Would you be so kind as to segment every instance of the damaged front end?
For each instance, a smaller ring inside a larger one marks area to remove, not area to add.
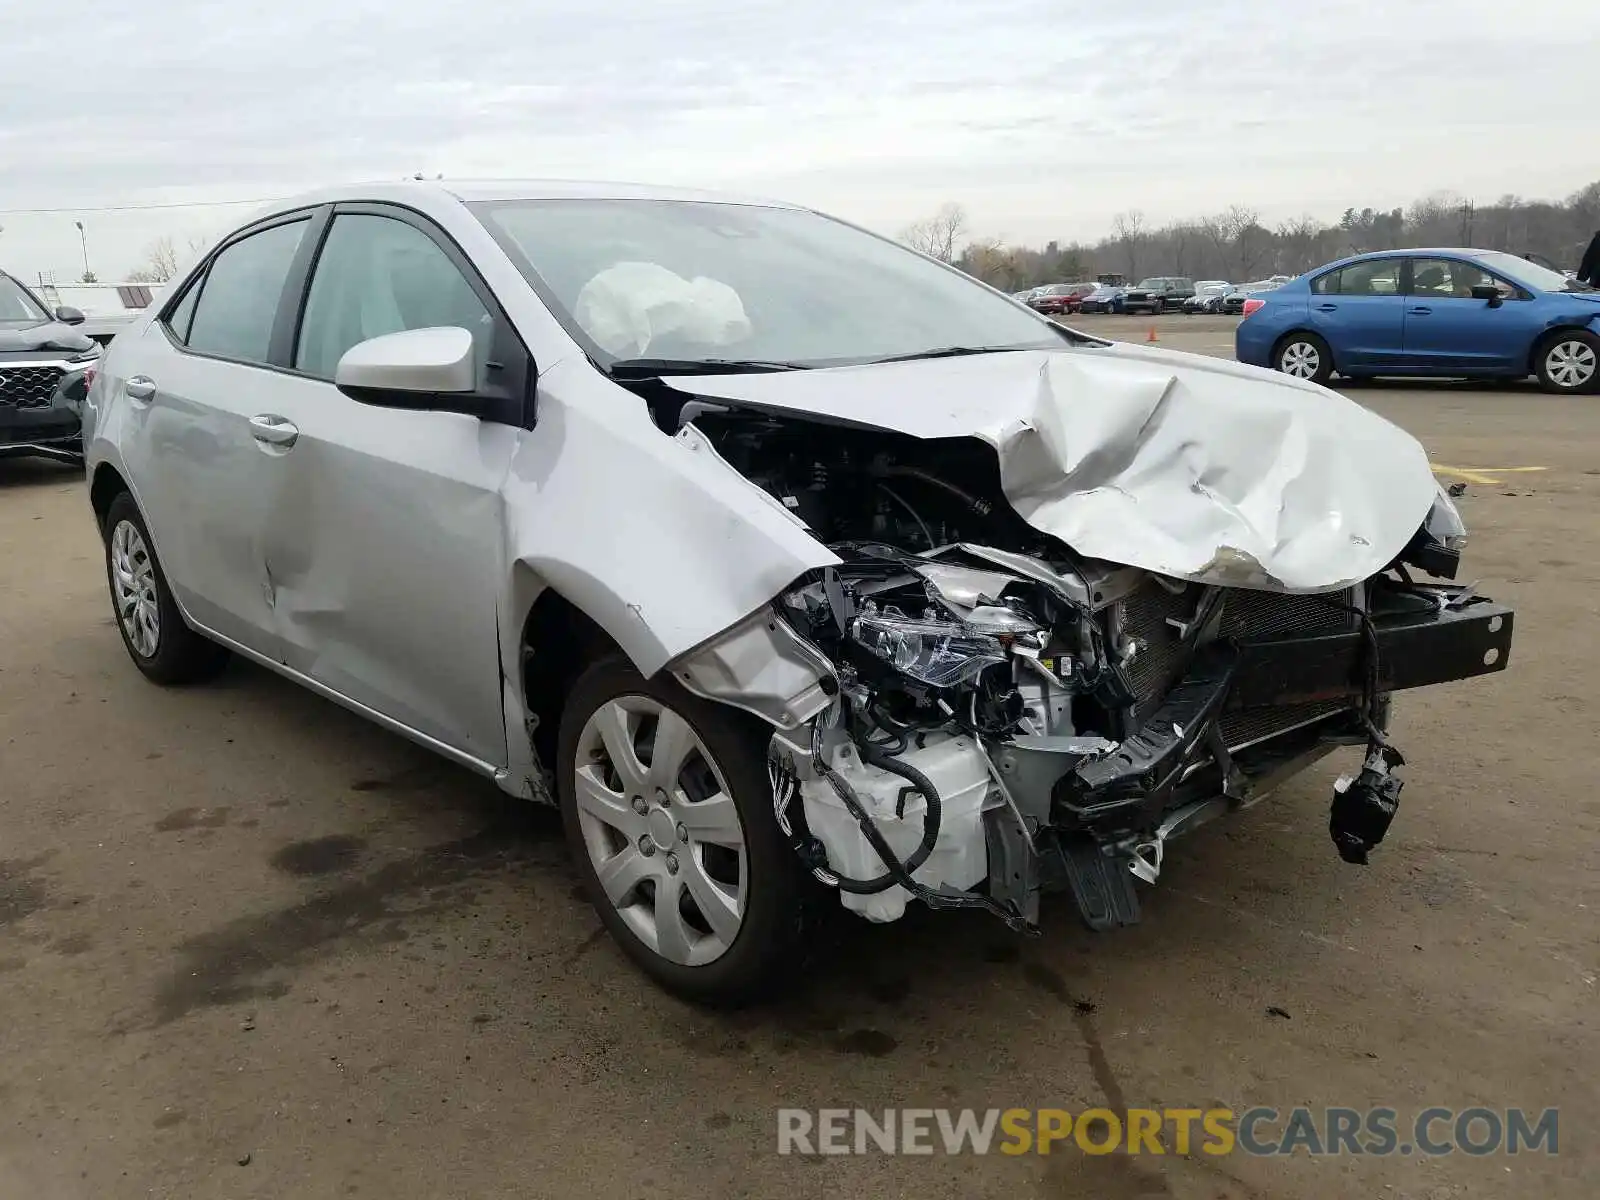
[[[1279,783],[1341,745],[1366,747],[1362,769],[1336,786],[1329,831],[1346,861],[1362,862],[1383,837],[1398,801],[1402,758],[1385,733],[1392,692],[1503,669],[1509,650],[1513,613],[1455,584],[1414,579],[1407,566],[1452,577],[1465,532],[1443,492],[1408,546],[1379,573],[1329,592],[1299,594],[1200,582],[1082,557],[1021,519],[1001,494],[993,460],[976,443],[919,441],[877,431],[817,426],[730,408],[698,409],[680,435],[722,456],[832,550],[840,562],[810,573],[742,626],[673,666],[690,690],[749,708],[774,726],[770,762],[776,819],[807,867],[852,910],[874,921],[896,920],[913,897],[933,907],[984,907],[1018,930],[1035,928],[1043,891],[1070,890],[1088,925],[1101,930],[1138,920],[1136,881],[1156,882],[1168,838],[1262,798]]]

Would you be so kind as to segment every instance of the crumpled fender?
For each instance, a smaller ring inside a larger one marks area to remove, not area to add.
[[[536,424],[515,453],[505,487],[508,564],[514,565],[510,609],[520,621],[542,588],[552,588],[603,628],[646,677],[762,608],[804,573],[840,562],[773,498],[735,472],[692,427],[672,438],[656,427],[643,400],[598,374],[582,360],[569,360],[540,375]]]

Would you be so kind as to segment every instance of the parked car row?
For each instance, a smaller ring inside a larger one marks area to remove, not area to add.
[[[1196,282],[1186,277],[1168,276],[1147,277],[1137,284],[1076,282],[1047,285],[1012,293],[1013,297],[1046,316],[1085,313],[1105,313],[1154,315],[1170,312],[1241,315],[1246,299],[1289,283],[1291,276],[1275,275],[1270,278],[1236,285],[1225,280],[1204,280]]]

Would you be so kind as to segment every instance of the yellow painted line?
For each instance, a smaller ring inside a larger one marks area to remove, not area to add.
[[[1505,467],[1487,467],[1467,468],[1430,463],[1430,468],[1435,474],[1448,475],[1465,481],[1483,486],[1499,486],[1502,481],[1494,476],[1499,474],[1541,472],[1550,468],[1542,466]]]

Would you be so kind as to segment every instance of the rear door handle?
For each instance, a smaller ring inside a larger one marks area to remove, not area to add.
[[[1318,311],[1325,312],[1332,312],[1337,310],[1338,305],[1333,303],[1322,303],[1317,306]]]
[[[248,418],[252,436],[257,442],[267,445],[284,448],[292,447],[297,440],[299,429],[293,423],[284,418],[270,414],[261,414]]]
[[[134,375],[126,380],[124,387],[126,394],[132,399],[139,402],[148,403],[153,400],[156,390],[156,384],[150,377],[142,375]]]
[[[1432,308],[1425,306],[1412,306],[1407,310],[1410,315],[1427,315],[1432,313]]]

